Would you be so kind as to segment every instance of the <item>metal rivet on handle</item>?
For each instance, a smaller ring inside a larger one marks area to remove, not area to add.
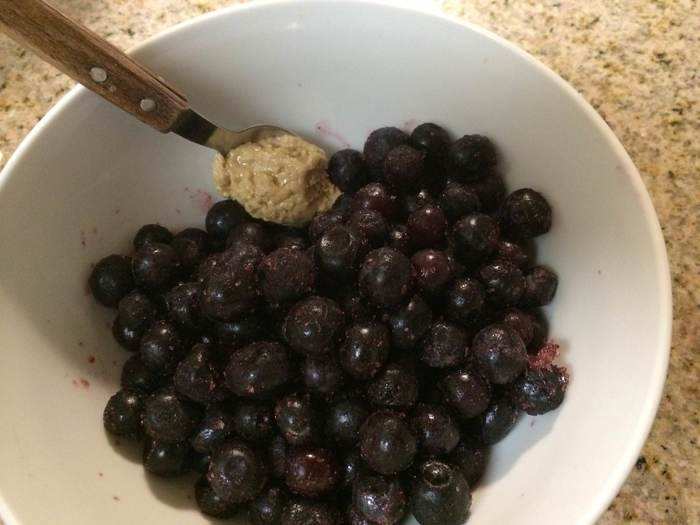
[[[139,106],[140,104],[140,109],[145,112],[150,112],[154,110],[156,106],[156,104],[154,100],[149,98],[145,98],[140,101]]]
[[[103,68],[97,67],[92,67],[90,70],[90,75],[93,81],[99,83],[103,83],[107,78],[107,72]]]

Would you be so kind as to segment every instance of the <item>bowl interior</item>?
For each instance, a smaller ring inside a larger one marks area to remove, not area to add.
[[[664,246],[649,199],[630,160],[602,121],[565,83],[523,53],[478,29],[414,11],[356,1],[276,3],[226,10],[172,30],[139,49],[136,55],[187,94],[194,108],[231,129],[268,121],[296,130],[332,150],[349,145],[359,148],[371,129],[385,125],[411,126],[426,120],[441,123],[456,134],[478,132],[492,137],[501,150],[509,188],[529,186],[545,193],[555,209],[554,228],[538,244],[539,260],[555,268],[560,277],[559,293],[548,311],[553,338],[562,345],[562,361],[571,368],[572,381],[565,404],[558,411],[535,419],[522,417],[515,431],[496,448],[484,485],[476,490],[472,514],[479,523],[590,523],[604,509],[626,475],[649,429],[664,379],[668,347],[670,300]],[[156,221],[174,228],[201,224],[213,191],[210,174],[211,152],[149,129],[81,88],[71,93],[36,129],[8,165],[0,181],[0,407],[0,512],[9,523],[123,524],[137,517],[150,523],[207,523],[193,507],[190,480],[164,482],[145,475],[133,450],[106,437],[101,422],[102,407],[118,386],[120,366],[127,356],[110,339],[111,312],[96,305],[85,291],[90,264],[108,253],[128,251],[130,238],[139,225]]]

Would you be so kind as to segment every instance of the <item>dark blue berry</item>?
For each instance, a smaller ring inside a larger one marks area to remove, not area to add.
[[[173,239],[173,234],[166,228],[158,224],[148,224],[141,227],[136,234],[133,240],[133,245],[135,250],[140,250],[145,245],[153,242],[166,244],[170,244]]]
[[[471,351],[474,356],[476,365],[480,372],[484,374],[487,379],[493,383],[498,384],[510,383],[524,370],[527,363],[527,353],[524,343],[516,331],[508,325],[502,324],[493,324],[481,330],[474,338]]]
[[[348,193],[352,193],[356,191],[367,183],[367,167],[361,152],[351,149],[344,149],[333,154],[330,159],[327,170],[331,181],[342,191]]]
[[[104,258],[97,263],[93,269],[88,281],[91,292],[97,301],[106,306],[114,307],[118,304],[120,300],[133,290],[134,286],[134,281],[131,268],[131,258],[118,255],[111,255]]]

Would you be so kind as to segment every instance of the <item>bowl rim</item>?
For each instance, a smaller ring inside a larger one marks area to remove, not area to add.
[[[557,85],[585,114],[589,121],[599,130],[622,164],[624,175],[632,186],[643,213],[643,219],[651,237],[656,273],[655,285],[659,288],[661,298],[659,323],[661,327],[656,345],[656,359],[654,363],[652,379],[647,392],[644,407],[636,429],[623,454],[612,468],[607,481],[600,489],[590,508],[580,518],[579,523],[584,524],[594,523],[608,507],[623,485],[649,435],[656,416],[665,384],[670,355],[673,317],[671,276],[666,247],[659,220],[648,192],[639,172],[622,144],[605,120],[575,88],[547,66],[522,48],[493,32],[475,24],[445,13],[432,2],[421,5],[413,2],[402,4],[395,0],[333,0],[332,4],[356,6],[378,6],[417,13],[445,24],[454,25],[473,32],[493,42],[526,62]],[[217,17],[234,16],[242,11],[274,9],[281,5],[306,3],[328,6],[328,0],[259,0],[252,3],[239,4],[222,8],[182,21],[151,36],[129,49],[127,53],[136,55],[175,33],[195,27]],[[0,172],[0,192],[16,168],[40,138],[44,128],[50,125],[56,116],[90,92],[80,84],[72,88],[41,118],[20,143]],[[14,515],[0,490],[0,518],[8,525],[23,525]]]

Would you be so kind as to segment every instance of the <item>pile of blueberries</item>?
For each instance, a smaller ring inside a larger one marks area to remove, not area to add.
[[[294,229],[253,219],[232,200],[217,202],[206,215],[206,230],[189,228],[175,235],[161,225],[144,225],[135,236],[132,256],[110,255],[95,265],[88,282],[97,301],[118,311],[113,327],[115,341],[132,353],[122,369],[121,390],[108,401],[103,420],[108,433],[143,441],[143,464],[149,473],[167,477],[198,471],[194,498],[203,513],[220,518],[232,517],[244,509],[254,525],[392,525],[411,513],[421,525],[461,525],[468,517],[472,490],[486,468],[489,446],[501,440],[514,425],[520,411],[537,416],[561,405],[568,380],[566,370],[553,364],[546,323],[538,308],[553,300],[558,279],[550,269],[534,264],[531,239],[551,229],[551,208],[543,196],[530,188],[506,194],[493,143],[481,135],[467,135],[453,142],[443,128],[427,122],[409,134],[390,126],[370,134],[362,152],[348,149],[335,153],[329,162],[328,175],[344,193],[328,212],[316,216],[306,229]]]

